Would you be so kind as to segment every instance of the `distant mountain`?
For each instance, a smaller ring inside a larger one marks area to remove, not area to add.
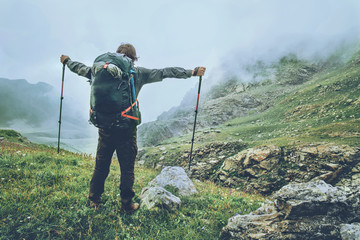
[[[49,145],[56,146],[58,139],[58,127],[60,100],[60,92],[55,92],[52,86],[43,82],[39,82],[35,84],[30,83],[24,79],[18,79],[12,80],[4,78],[0,78],[0,128],[11,128],[18,131],[30,140],[34,142]],[[93,142],[96,142],[95,129],[93,126],[89,125],[86,117],[82,117],[84,112],[74,107],[74,102],[67,99],[63,103],[63,112],[61,122],[61,147],[74,151],[81,151],[89,153],[94,151]]]
[[[32,84],[23,79],[12,80],[3,78],[0,78],[0,127],[8,127],[15,121],[22,121],[26,124],[35,127],[37,127],[47,120],[53,118],[58,115],[57,103],[54,98],[50,94],[52,86],[43,82]]]

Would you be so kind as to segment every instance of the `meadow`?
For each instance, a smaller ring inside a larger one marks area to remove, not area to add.
[[[218,186],[214,183],[195,180],[194,183],[198,191],[197,195],[182,198],[182,205],[178,211],[170,212],[166,210],[150,211],[143,208],[130,215],[120,213],[119,172],[119,167],[115,158],[112,164],[110,174],[107,180],[101,208],[97,210],[90,208],[87,197],[90,179],[94,165],[94,158],[90,155],[73,153],[62,149],[58,155],[56,148],[32,143],[13,130],[0,130],[0,239],[168,239],[216,239],[230,217],[239,214],[246,214],[258,208],[264,200],[261,196],[245,194],[241,191]],[[140,203],[139,195],[141,190],[160,172],[154,169],[137,166],[135,170],[136,180],[134,188],[137,194],[135,201]]]

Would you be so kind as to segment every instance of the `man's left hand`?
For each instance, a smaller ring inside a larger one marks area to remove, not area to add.
[[[207,67],[197,67],[192,71],[192,75],[195,76],[203,76],[205,72],[206,68]]]

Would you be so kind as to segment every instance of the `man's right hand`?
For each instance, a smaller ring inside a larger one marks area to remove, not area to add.
[[[69,56],[65,55],[61,55],[60,60],[61,63],[65,64],[70,60]]]

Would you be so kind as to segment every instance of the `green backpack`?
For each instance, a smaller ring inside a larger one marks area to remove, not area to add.
[[[90,105],[90,122],[95,126],[99,128],[111,129],[116,128],[128,128],[133,127],[141,123],[141,115],[139,109],[139,105],[135,95],[135,90],[133,74],[134,73],[132,60],[123,54],[115,53],[106,53],[97,57],[94,62],[92,69]]]

